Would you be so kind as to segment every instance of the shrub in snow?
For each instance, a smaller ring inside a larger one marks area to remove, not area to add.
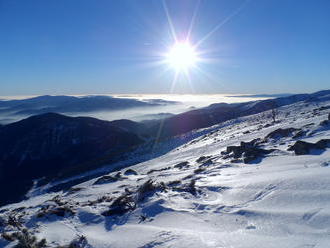
[[[7,224],[19,229],[22,227],[22,224],[18,218],[14,215],[10,215],[8,218]]]
[[[197,195],[198,191],[196,187],[196,179],[192,179],[188,184],[180,186],[176,186],[174,185],[172,186],[172,184],[168,184],[168,185],[173,187],[171,188],[175,191],[182,192],[187,192],[195,196]]]
[[[196,180],[191,180],[191,181],[186,188],[185,188],[187,192],[192,193],[190,194],[195,195],[197,194],[196,185]]]
[[[110,206],[108,210],[102,213],[103,216],[122,215],[126,213],[135,209],[136,207],[136,203],[131,195],[125,193],[117,198]]]
[[[75,239],[72,241],[70,243],[67,247],[68,248],[84,248],[88,246],[88,244],[87,240],[85,236],[80,236],[76,239]]]
[[[137,191],[137,202],[143,201],[144,199],[154,193],[158,190],[162,191],[165,190],[166,186],[162,183],[156,183],[152,180],[150,179],[140,186]]]
[[[70,205],[65,205],[63,206],[47,206],[43,208],[37,213],[37,217],[40,218],[51,215],[55,215],[61,217],[71,216],[75,214],[75,212]]]
[[[8,234],[9,233],[4,233],[3,232],[2,237],[8,241],[12,242],[13,241],[18,241],[18,243],[13,247],[18,248],[39,248],[46,247],[46,243],[47,243],[45,239],[38,241],[36,237],[30,233],[29,233],[27,229],[26,229],[21,230],[21,231]]]
[[[141,202],[153,194],[157,191],[161,190],[165,190],[166,187],[164,183],[156,183],[150,179],[144,183],[134,192],[127,191],[123,194],[113,201],[108,210],[102,213],[102,215],[106,216],[119,215],[123,215],[128,212],[132,211],[136,208],[138,203]]]

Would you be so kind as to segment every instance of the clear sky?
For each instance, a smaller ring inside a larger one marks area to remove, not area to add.
[[[260,93],[309,92],[330,88],[330,0],[186,0],[44,0],[0,0],[0,95],[63,94],[141,93]],[[167,11],[179,40],[183,39],[191,26],[190,44],[195,44],[203,40],[197,49],[205,59],[189,70],[190,81],[182,73],[177,77],[176,85],[172,85],[175,71],[162,62],[164,53],[168,51],[174,42],[165,9]]]

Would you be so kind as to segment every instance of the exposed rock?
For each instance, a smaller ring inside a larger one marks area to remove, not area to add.
[[[261,128],[267,128],[273,125],[274,124],[268,123],[266,124]]]
[[[138,175],[138,174],[135,170],[131,169],[129,169],[125,171],[124,174],[124,175],[128,176],[129,175]]]
[[[240,163],[244,161],[241,159],[233,159],[229,161],[232,163]]]
[[[198,174],[206,170],[205,168],[197,168],[199,169],[195,169],[194,172],[196,174]]]
[[[201,163],[210,158],[212,156],[203,156],[199,157],[196,161],[197,163]]]
[[[166,184],[170,187],[177,186],[181,184],[182,183],[181,180],[177,180],[169,182]]]
[[[114,176],[115,178],[120,179],[122,178],[122,176],[121,172],[117,172]]]
[[[153,169],[147,172],[147,174],[150,174],[155,172],[159,172],[171,169],[171,167],[164,167],[166,168],[157,169]]]
[[[213,164],[213,162],[212,158],[210,158],[205,161],[200,165],[201,167],[208,166]]]
[[[323,139],[319,140],[317,143],[316,141],[316,146],[320,148],[318,149],[321,149],[330,148],[330,139]]]
[[[67,192],[68,196],[69,194],[73,194],[82,190],[84,188],[78,187],[71,187]]]
[[[226,150],[226,152],[222,152],[223,155],[224,153],[226,158],[233,158],[232,162],[239,162],[243,161],[245,163],[249,163],[257,159],[258,158],[270,153],[274,151],[274,149],[268,150],[257,147],[260,142],[260,139],[255,139],[249,142],[241,142],[240,146],[228,146]]]
[[[193,179],[187,186],[186,188],[185,186],[185,191],[186,191],[192,194],[193,195],[197,195],[196,182],[197,181]]]
[[[305,131],[301,130],[297,132],[292,138],[297,139],[295,138],[299,138],[306,135],[307,131]]]
[[[179,163],[174,166],[174,168],[178,168],[181,169],[189,167],[189,162],[185,161],[180,163]]]
[[[330,124],[330,120],[324,120],[322,121],[321,121],[319,125],[322,126],[329,126]]]
[[[292,136],[294,133],[300,131],[299,129],[293,128],[284,128],[286,129],[279,128],[269,133],[265,138],[266,139],[278,139],[280,138]]]
[[[109,183],[117,182],[119,179],[120,178],[109,175],[106,175],[104,176],[103,176],[97,179],[93,184],[94,185]]]
[[[304,155],[308,154],[314,149],[324,149],[330,147],[330,139],[322,139],[320,140],[314,144],[314,143],[305,142],[305,141],[298,140],[295,144],[288,148],[288,151],[294,151],[296,155]]]

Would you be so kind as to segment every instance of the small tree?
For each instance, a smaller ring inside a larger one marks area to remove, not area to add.
[[[276,102],[274,100],[271,105],[270,116],[272,119],[274,124],[275,123],[279,113],[278,108],[278,106]]]
[[[271,117],[273,121],[273,123],[275,123],[278,115],[279,113],[278,109],[274,108],[272,109],[271,110]]]

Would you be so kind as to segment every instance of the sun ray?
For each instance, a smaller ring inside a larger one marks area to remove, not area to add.
[[[170,93],[172,94],[174,91],[174,89],[176,85],[179,74],[178,71],[175,71],[175,73],[171,84]]]
[[[196,5],[194,11],[190,24],[186,38],[186,41],[190,40],[190,36],[194,25],[195,24],[195,20],[198,12],[201,0],[198,0]]]
[[[219,23],[208,33],[196,43],[196,47],[198,47],[204,42],[217,31],[224,25],[240,12],[243,10],[243,9],[247,4],[250,0],[245,0],[240,6],[223,20]]]
[[[163,6],[166,16],[168,24],[169,25],[172,37],[173,38],[175,42],[177,42],[177,38],[174,26],[172,20],[170,16],[166,2],[166,0],[163,0],[162,2]]]
[[[195,93],[195,89],[192,82],[189,71],[187,70],[185,70],[184,73],[187,79],[188,84],[190,88],[191,92],[192,93],[194,94]]]

